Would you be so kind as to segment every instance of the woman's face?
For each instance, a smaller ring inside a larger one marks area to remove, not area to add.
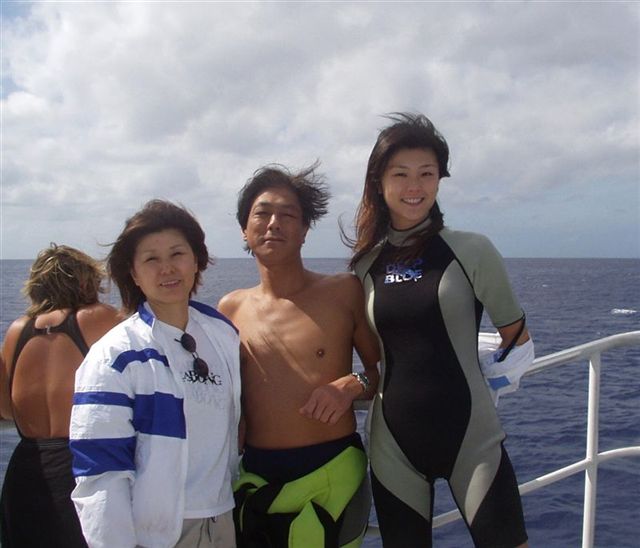
[[[134,281],[143,293],[154,312],[160,318],[160,310],[170,307],[187,307],[198,269],[196,257],[188,241],[180,231],[175,229],[167,229],[159,232],[148,234],[139,241],[134,254],[131,274]]]
[[[380,190],[389,209],[392,227],[400,230],[409,229],[423,221],[428,215],[436,200],[440,178],[437,158],[432,149],[401,149],[391,156],[382,177]]]

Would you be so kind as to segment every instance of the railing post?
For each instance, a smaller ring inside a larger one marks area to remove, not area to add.
[[[586,456],[588,463],[585,470],[584,506],[583,519],[582,548],[592,548],[594,544],[595,520],[597,488],[599,437],[599,412],[601,353],[597,352],[590,357],[589,364],[588,408],[587,425]]]

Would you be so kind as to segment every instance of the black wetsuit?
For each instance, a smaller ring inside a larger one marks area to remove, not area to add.
[[[71,455],[68,445],[68,438],[33,439],[25,437],[15,423],[21,439],[10,459],[5,476],[0,503],[0,536],[2,548],[87,548],[70,495],[76,485],[71,470]],[[70,312],[59,326],[41,329],[35,327],[35,318],[31,318],[24,327],[17,342],[9,378],[9,389],[11,393],[18,356],[28,341],[33,337],[50,333],[63,333],[68,335],[84,356],[89,348],[79,328],[75,312]]]
[[[486,308],[494,324],[500,328],[520,320],[523,313],[512,292],[500,256],[488,240],[481,235],[443,230],[428,242],[420,257],[407,263],[398,264],[395,258],[398,248],[412,231],[401,232],[391,231],[387,240],[358,262],[356,270],[365,287],[369,319],[383,345],[382,380],[371,418],[371,464],[374,501],[385,548],[431,546],[431,523],[433,511],[433,486],[436,478],[446,479],[477,547],[515,547],[527,540],[516,478],[502,443],[505,437],[478,363],[477,338],[482,312]]]

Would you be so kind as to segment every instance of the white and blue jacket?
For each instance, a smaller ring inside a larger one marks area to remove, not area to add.
[[[85,537],[90,547],[125,548],[140,546],[155,548],[174,546],[182,532],[185,485],[188,461],[185,416],[183,411],[184,391],[180,376],[171,366],[173,353],[183,351],[181,347],[163,348],[154,336],[155,317],[142,304],[135,314],[111,330],[92,346],[76,374],[74,401],[70,427],[70,447],[73,454],[73,471],[77,484],[72,495]],[[239,338],[236,329],[225,317],[211,307],[192,301],[189,307],[189,321],[198,322],[229,371],[235,418],[231,434],[230,454],[227,461],[233,478],[237,469],[237,426],[240,416]],[[212,424],[212,428],[229,428],[228,424]]]

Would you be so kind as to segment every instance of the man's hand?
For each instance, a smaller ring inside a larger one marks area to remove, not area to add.
[[[351,375],[347,375],[336,380],[328,384],[320,386],[313,390],[309,399],[299,411],[303,415],[311,419],[319,420],[321,422],[332,425],[336,424],[346,411],[352,408],[352,403],[355,398],[362,393],[362,387],[358,381]]]

